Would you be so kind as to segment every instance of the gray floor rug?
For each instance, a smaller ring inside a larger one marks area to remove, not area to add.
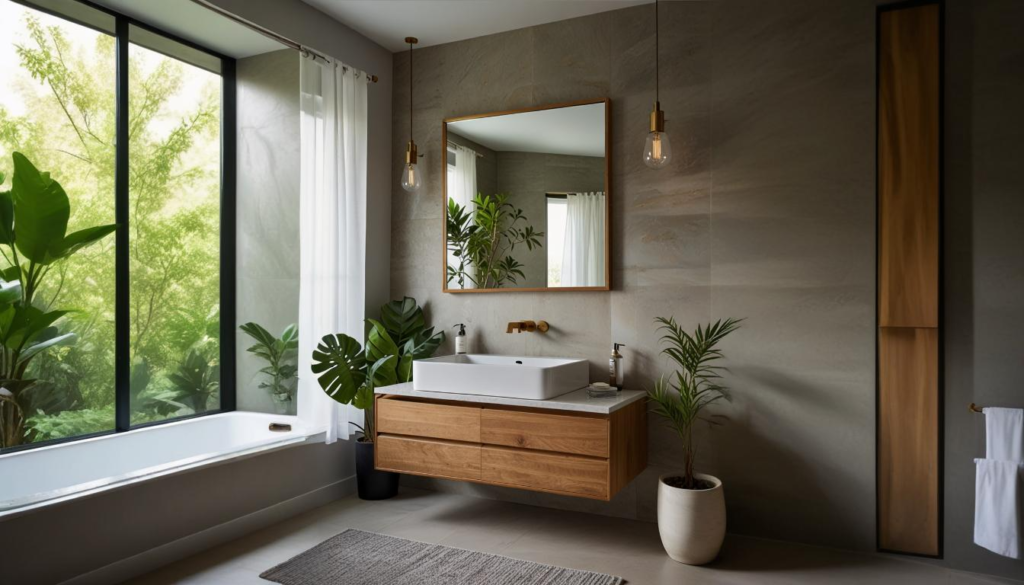
[[[620,577],[557,567],[490,554],[470,551],[349,529],[263,573],[260,578],[285,585],[543,585],[619,585],[624,582]]]

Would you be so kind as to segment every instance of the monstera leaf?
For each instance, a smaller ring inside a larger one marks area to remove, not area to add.
[[[412,367],[413,355],[402,351],[392,338],[386,329],[384,324],[372,319],[367,319],[371,324],[371,329],[367,338],[366,355],[368,362],[377,362],[392,355],[397,359],[389,366],[395,370],[395,383],[402,382],[409,382],[412,378]]]
[[[445,333],[442,331],[435,333],[433,327],[425,328],[425,321],[423,311],[417,304],[415,299],[406,297],[399,301],[393,301],[381,307],[381,322],[384,329],[398,347],[398,352],[402,357],[409,356],[413,359],[424,359],[432,356],[445,339]],[[411,371],[409,375],[404,381],[411,379]],[[377,326],[375,321],[369,320],[373,323]]]
[[[392,301],[381,307],[381,321],[388,333],[399,347],[404,346],[406,342],[424,329],[425,323],[423,312],[414,299],[409,297],[405,297],[400,301]]]
[[[346,334],[328,334],[322,338],[312,356],[312,372],[318,375],[318,382],[325,392],[334,400],[343,404],[350,404],[366,380],[366,358],[358,341]]]

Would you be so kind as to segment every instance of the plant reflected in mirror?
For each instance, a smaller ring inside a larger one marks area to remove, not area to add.
[[[493,196],[478,194],[471,203],[472,209],[468,210],[450,198],[448,203],[447,224],[448,236],[447,247],[458,266],[447,265],[447,283],[457,283],[460,289],[471,283],[472,288],[501,288],[509,284],[515,284],[524,277],[523,266],[512,254],[517,246],[525,246],[531,251],[542,246],[544,232],[538,231],[530,224],[522,209],[516,207],[507,201],[507,195],[499,194]]]

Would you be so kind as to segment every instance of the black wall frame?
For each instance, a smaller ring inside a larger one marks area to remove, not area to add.
[[[235,410],[236,406],[235,349],[236,313],[235,259],[236,249],[236,143],[237,113],[235,59],[87,0],[73,0],[77,3],[112,16],[115,22],[116,96],[115,218],[118,226],[115,235],[115,424],[113,430],[22,445],[3,450],[4,453],[95,437]],[[219,408],[200,413],[135,425],[131,425],[130,376],[130,358],[129,183],[129,84],[128,65],[131,27],[143,29],[219,59],[221,64],[222,94],[221,112],[220,259],[220,316],[219,333],[220,361]],[[30,8],[108,34],[111,30],[104,30],[31,0],[10,0]]]

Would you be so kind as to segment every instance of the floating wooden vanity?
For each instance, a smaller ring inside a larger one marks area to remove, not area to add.
[[[609,501],[647,466],[646,400],[642,391],[625,391],[616,399],[589,399],[583,390],[549,400],[537,401],[414,391],[409,383],[378,389],[375,411],[376,468],[381,470],[488,484]]]

